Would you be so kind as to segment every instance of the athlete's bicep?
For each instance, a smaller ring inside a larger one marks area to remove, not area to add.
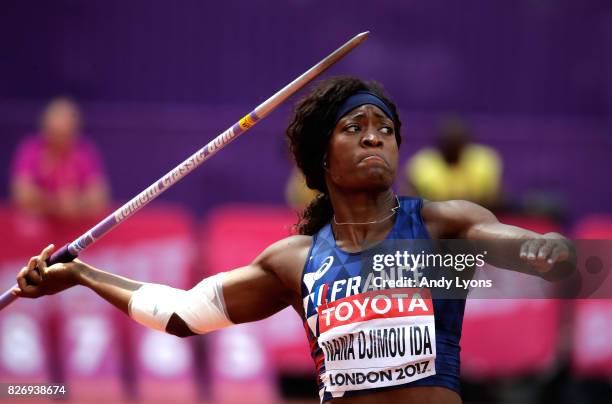
[[[289,305],[291,293],[274,272],[266,269],[262,263],[257,261],[250,265],[227,272],[224,276],[222,285],[223,295],[229,319],[235,324],[259,320],[267,317],[281,310]]]
[[[299,269],[303,267],[312,238],[305,236],[292,236],[272,244],[249,265],[239,268],[205,279],[187,294],[195,300],[188,307],[194,306],[188,311],[174,314],[168,323],[167,332],[181,336],[191,335],[202,330],[211,331],[228,325],[260,320],[277,312],[299,300],[301,273]],[[188,323],[211,323],[208,327],[199,326],[193,332],[194,326],[189,327]],[[207,291],[208,300],[202,301],[200,291],[205,287]],[[200,310],[205,302],[212,307],[212,311]]]
[[[247,266],[206,278],[188,291],[172,288],[164,285],[146,284],[134,293],[130,302],[130,315],[141,324],[182,337],[210,332],[235,324],[259,320],[274,314],[287,306],[286,290],[273,273],[266,271],[262,265],[255,263]]]
[[[429,234],[434,238],[452,238],[481,239],[486,237],[483,231],[485,229],[496,229],[495,225],[499,224],[498,220],[490,211],[483,207],[471,202],[462,200],[453,200],[436,202],[428,201],[424,203],[421,213],[425,221]]]
[[[301,272],[308,255],[312,240],[311,236],[295,235],[278,241],[268,247],[249,265],[226,273],[223,282],[223,294],[229,318],[235,323],[239,323],[259,320],[267,317],[301,300],[300,296]]]

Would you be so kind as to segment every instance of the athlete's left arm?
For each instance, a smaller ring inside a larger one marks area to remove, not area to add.
[[[431,237],[438,239],[462,239],[473,240],[487,246],[489,252],[487,261],[495,266],[525,272],[530,267],[541,274],[566,267],[568,263],[575,265],[575,251],[571,242],[560,234],[554,232],[542,234],[518,227],[500,223],[493,213],[481,206],[471,202],[460,200],[439,202],[425,202],[422,209],[421,213]]]

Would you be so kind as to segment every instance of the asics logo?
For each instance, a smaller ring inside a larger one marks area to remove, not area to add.
[[[323,262],[319,268],[315,273],[314,276],[314,280],[317,280],[321,278],[329,269],[332,265],[334,260],[333,256],[328,256]]]

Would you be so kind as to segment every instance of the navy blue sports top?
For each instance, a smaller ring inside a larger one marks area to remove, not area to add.
[[[418,252],[410,251],[410,240],[430,239],[421,215],[422,199],[405,197],[400,197],[394,225],[384,241],[374,247],[362,252],[349,253],[337,248],[332,228],[329,223],[313,236],[312,246],[302,274],[302,293],[305,327],[318,375],[319,394],[322,402],[338,397],[346,397],[389,388],[416,386],[441,386],[459,392],[459,346],[465,303],[464,299],[435,299],[436,294],[415,284],[407,284],[407,279],[418,279],[419,270],[406,265],[406,254]]]

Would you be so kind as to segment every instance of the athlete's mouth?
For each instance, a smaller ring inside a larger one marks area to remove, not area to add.
[[[388,166],[388,162],[382,156],[378,155],[368,155],[366,156],[360,160],[360,162],[373,161],[377,161],[377,160],[382,162],[386,165]]]

